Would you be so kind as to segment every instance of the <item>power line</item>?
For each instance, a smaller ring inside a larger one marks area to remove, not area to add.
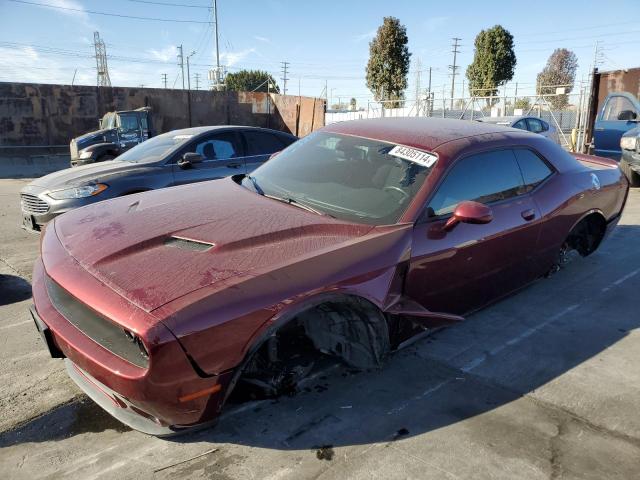
[[[189,23],[204,24],[209,22],[194,20],[185,20],[161,18],[136,16],[111,13],[101,12],[76,8],[66,7],[23,0],[8,0],[8,1],[22,4],[55,9],[69,11],[73,11],[83,13],[88,13],[96,15],[108,16],[122,18],[141,20],[166,22],[181,23]]]
[[[183,7],[192,8],[211,9],[211,7],[209,6],[189,4],[175,3],[165,2],[161,2],[145,0],[129,0],[127,1],[138,3],[158,5],[164,6]]]

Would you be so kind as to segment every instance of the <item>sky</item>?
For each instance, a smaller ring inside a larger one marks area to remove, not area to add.
[[[432,73],[432,88],[440,94],[451,89],[452,37],[461,37],[457,62],[461,67],[456,78],[456,97],[461,94],[466,67],[473,59],[473,40],[481,30],[500,24],[514,35],[517,64],[514,78],[507,86],[507,92],[513,92],[517,81],[519,94],[533,94],[537,75],[554,49],[564,47],[576,52],[579,65],[577,80],[585,79],[594,60],[595,43],[599,42],[598,66],[601,70],[640,67],[640,27],[638,0],[560,1],[539,0],[534,3],[506,1],[459,1],[299,0],[218,0],[219,42],[220,60],[230,73],[243,68],[263,69],[273,74],[282,90],[281,61],[289,62],[287,93],[323,97],[326,84],[331,103],[355,97],[364,108],[372,96],[366,86],[365,72],[370,42],[385,16],[395,16],[406,26],[412,60],[406,97],[414,97],[418,75],[421,88],[427,88],[429,66]],[[0,0],[0,81],[96,85],[93,34],[98,30],[106,45],[111,83],[115,86],[163,87],[162,75],[167,74],[168,87],[183,88],[177,61],[177,46],[183,45],[185,56],[192,52],[190,77],[192,89],[196,86],[196,74],[200,89],[208,88],[207,72],[215,63],[215,39],[210,0]]]

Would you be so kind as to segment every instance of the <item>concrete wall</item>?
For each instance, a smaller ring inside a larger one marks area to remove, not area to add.
[[[157,133],[193,126],[214,125],[249,125],[276,129],[302,136],[324,126],[324,105],[321,99],[254,92],[220,92],[118,87],[111,88],[46,84],[0,83],[0,177],[37,176],[68,166],[70,138],[97,129],[99,120],[106,112],[150,106],[153,112],[154,127]]]
[[[190,126],[230,124],[267,127],[285,131],[303,136],[324,125],[324,112],[322,100],[306,97],[271,95],[265,93],[194,91],[120,87],[104,88],[81,86],[11,83],[0,83],[0,146],[44,146],[67,145],[71,138],[97,128],[98,119],[108,111],[133,109],[145,106],[152,107],[156,130],[160,133]]]

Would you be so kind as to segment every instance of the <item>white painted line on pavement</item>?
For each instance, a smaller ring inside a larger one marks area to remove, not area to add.
[[[640,269],[636,269],[636,270],[622,277],[614,282],[608,286],[602,289],[602,292],[606,292],[615,286],[617,286],[629,279],[640,273]]]
[[[522,333],[478,357],[477,357],[461,367],[462,371],[467,372],[471,371],[491,357],[497,354],[506,348],[514,345],[522,341],[563,316],[577,309],[582,304],[574,304],[554,315],[544,322],[534,327],[532,327],[522,332]]]
[[[0,325],[0,330],[8,329],[11,328],[27,324],[31,324],[34,322],[31,320],[28,320],[24,321],[12,324],[1,326]]]

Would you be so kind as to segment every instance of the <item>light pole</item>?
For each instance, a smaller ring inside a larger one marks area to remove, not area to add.
[[[331,106],[333,95],[333,91],[337,89],[337,87],[335,87],[330,89],[329,102],[329,108],[332,108],[332,104]]]

